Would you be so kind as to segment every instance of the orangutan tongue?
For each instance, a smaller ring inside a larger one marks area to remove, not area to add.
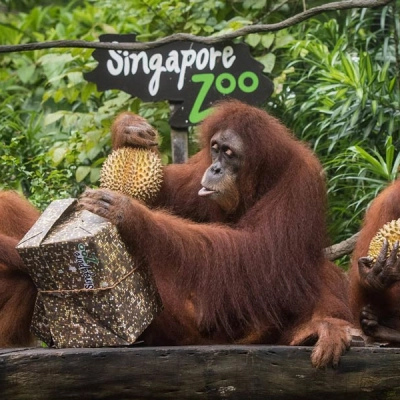
[[[215,191],[207,189],[208,188],[203,187],[198,193],[199,196],[207,196],[212,194],[216,192]]]

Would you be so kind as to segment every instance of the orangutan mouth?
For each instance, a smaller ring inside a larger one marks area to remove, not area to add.
[[[217,191],[213,190],[203,187],[203,188],[199,190],[198,195],[201,196],[208,196],[214,193],[217,193],[215,192]]]

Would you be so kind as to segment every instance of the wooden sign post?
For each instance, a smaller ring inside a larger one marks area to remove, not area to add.
[[[171,137],[172,157],[173,163],[178,164],[184,163],[189,157],[188,150],[188,132],[187,128],[183,128],[179,129],[171,127],[171,131],[170,133]],[[173,113],[177,106],[170,104],[171,113]]]

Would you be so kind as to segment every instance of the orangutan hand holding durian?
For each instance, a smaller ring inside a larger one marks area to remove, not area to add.
[[[112,142],[113,150],[104,163],[100,175],[100,187],[120,192],[141,201],[147,202],[156,196],[160,188],[162,180],[162,169],[161,162],[157,149],[156,151],[158,133],[144,118],[130,112],[122,112],[114,121],[112,127]]]
[[[400,219],[396,220],[393,220],[385,224],[375,235],[371,240],[368,252],[368,256],[372,258],[374,263],[375,262],[382,248],[385,238],[388,242],[388,255],[393,248],[393,246],[396,241],[400,241]]]

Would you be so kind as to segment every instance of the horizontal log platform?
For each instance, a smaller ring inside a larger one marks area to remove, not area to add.
[[[113,400],[136,399],[265,399],[349,400],[375,399],[400,399],[400,348],[352,347],[342,358],[338,369],[315,370],[310,363],[311,347],[268,346],[262,345],[241,346],[225,345],[221,346],[147,347],[85,349],[48,349],[40,348],[18,349],[0,349],[0,400],[15,400],[108,399]]]

